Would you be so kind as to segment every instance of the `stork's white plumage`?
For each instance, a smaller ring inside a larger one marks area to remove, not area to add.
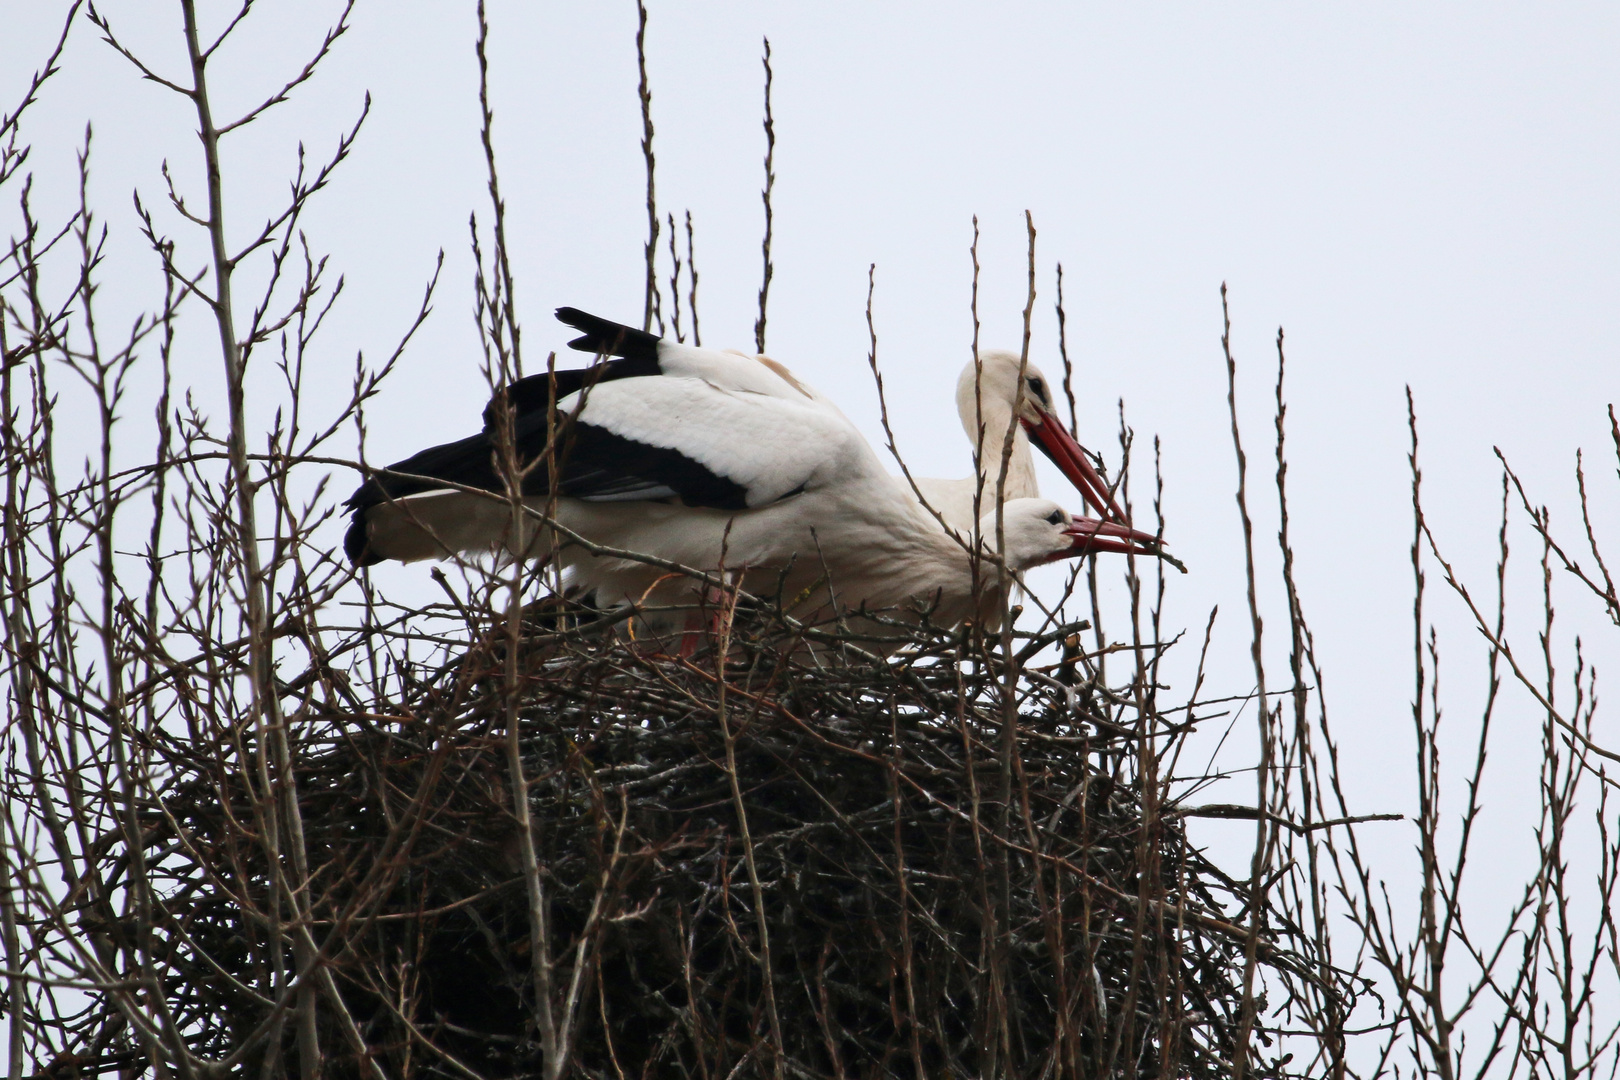
[[[590,368],[519,380],[492,401],[480,435],[418,453],[364,484],[348,503],[355,510],[345,549],[356,564],[428,558],[501,547],[542,556],[547,532],[529,518],[516,530],[507,501],[478,493],[506,490],[495,461],[501,429],[510,415],[510,438],[524,472],[524,501],[591,543],[652,556],[706,572],[724,567],[750,591],[807,597],[811,607],[869,608],[924,604],[945,624],[974,616],[970,541],[941,528],[903,482],[888,474],[865,439],[832,403],[781,366],[765,358],[687,347],[565,308],[558,317],[586,332],[573,347],[619,358]],[[1005,562],[1013,572],[1090,549],[1157,553],[1152,539],[1114,522],[1074,521],[1054,503],[1020,499],[1004,507]],[[591,595],[599,607],[689,600],[692,581],[638,561],[595,554],[577,544],[558,550],[572,592]],[[978,594],[981,602],[999,611],[1000,599],[991,588]],[[982,536],[997,536],[992,516]],[[445,481],[479,491],[445,489]]]
[[[985,350],[965,366],[957,383],[956,401],[962,426],[975,450],[976,475],[956,479],[916,478],[917,487],[923,498],[953,529],[970,530],[975,519],[994,506],[999,489],[1005,501],[1040,496],[1031,449],[1032,439],[1079,491],[1083,499],[1101,518],[1123,524],[1127,521],[1087,454],[1058,419],[1051,384],[1037,366],[1006,350]],[[1006,473],[1002,477],[1002,460],[1006,457]]]
[[[993,624],[1003,607],[1002,584],[1021,585],[1018,575],[1035,566],[1100,550],[1154,553],[1151,538],[1110,523],[1074,518],[1049,499],[1018,499],[1005,503],[1001,524],[1005,565],[1014,576],[1007,581],[995,572],[993,549],[997,526],[993,512],[980,522],[980,550],[974,555],[967,536],[947,534],[892,477],[879,473],[867,482],[805,492],[797,504],[778,503],[744,515],[657,505],[640,512],[626,504],[592,504],[570,509],[564,522],[586,537],[613,537],[615,545],[696,567],[714,567],[723,548],[728,576],[750,592],[795,599],[795,613],[813,623],[855,609],[926,612],[936,625],[953,626],[969,618]],[[693,583],[636,560],[595,557],[576,548],[562,554],[576,581],[591,583],[597,606],[678,604],[693,599]],[[977,587],[972,562],[982,558]]]

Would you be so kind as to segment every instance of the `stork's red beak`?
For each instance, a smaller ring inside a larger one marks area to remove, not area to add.
[[[1056,417],[1037,406],[1036,410],[1041,419],[1039,423],[1023,422],[1026,431],[1042,450],[1073,484],[1089,507],[1102,517],[1124,524],[1128,519],[1110,494],[1109,486],[1091,463],[1087,454]]]
[[[1064,533],[1072,539],[1072,547],[1054,556],[1052,561],[1100,552],[1142,555],[1165,560],[1185,573],[1186,569],[1182,563],[1163,549],[1159,540],[1154,535],[1134,530],[1125,525],[1088,518],[1073,518]]]

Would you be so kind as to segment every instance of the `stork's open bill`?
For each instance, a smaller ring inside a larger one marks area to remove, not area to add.
[[[583,332],[572,347],[614,358],[591,367],[520,379],[494,397],[480,434],[418,453],[367,480],[348,501],[354,513],[344,548],[358,566],[504,549],[535,558],[557,556],[569,593],[604,607],[690,602],[696,583],[659,566],[599,550],[635,553],[704,572],[724,568],[747,591],[795,598],[814,611],[928,607],[935,621],[948,625],[1000,611],[999,584],[975,590],[972,564],[1002,539],[999,558],[1015,575],[1035,565],[1096,551],[1161,556],[1156,539],[1115,520],[1074,519],[1048,500],[1016,499],[1004,504],[999,528],[991,505],[973,539],[971,520],[947,531],[919,504],[906,482],[889,475],[866,440],[834,404],[786,368],[767,358],[686,346],[563,307],[557,317]],[[502,438],[509,438],[521,467],[523,503],[536,512],[514,517],[498,461]],[[546,514],[589,544],[558,543],[539,515]]]

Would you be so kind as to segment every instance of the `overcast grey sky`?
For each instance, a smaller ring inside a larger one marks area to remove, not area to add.
[[[898,439],[918,473],[957,476],[970,468],[950,399],[954,376],[969,355],[972,215],[981,221],[983,342],[1016,347],[1024,295],[1024,210],[1039,228],[1034,361],[1057,370],[1052,267],[1065,264],[1071,350],[1080,370],[1082,440],[1115,458],[1116,402],[1122,397],[1140,440],[1162,436],[1169,539],[1193,572],[1172,582],[1166,625],[1200,630],[1212,604],[1222,606],[1212,682],[1223,693],[1251,687],[1217,290],[1229,283],[1260,540],[1274,535],[1268,441],[1277,327],[1287,327],[1294,524],[1299,576],[1356,793],[1369,811],[1410,806],[1411,586],[1404,385],[1416,394],[1431,520],[1461,569],[1486,590],[1495,543],[1500,448],[1569,529],[1575,449],[1612,454],[1603,407],[1616,396],[1620,313],[1620,9],[1602,4],[773,4],[651,0],[648,46],[662,209],[695,217],[704,342],[750,347],[759,277],[762,35],[774,45],[778,186],[769,351],[832,394],[876,440],[876,404],[865,369],[867,265],[876,263],[876,319]],[[448,257],[436,313],[371,414],[374,462],[473,431],[484,396],[471,311],[467,215],[487,207],[477,130],[473,3],[364,2],[329,64],[294,104],[253,126],[227,157],[227,190],[241,235],[283,191],[298,139],[324,154],[370,90],[375,107],[351,161],[307,220],[310,237],[348,281],[324,344],[339,388],[355,349],[380,357],[410,318],[437,250]],[[493,107],[530,365],[567,339],[549,313],[563,303],[634,323],[641,316],[644,181],[635,82],[634,3],[492,3]],[[43,204],[69,199],[73,148],[87,118],[96,121],[95,200],[116,234],[109,276],[145,274],[146,292],[106,290],[132,313],[157,295],[132,226],[131,189],[156,199],[163,158],[199,193],[192,122],[176,99],[141,81],[82,25],[28,127]],[[231,104],[258,98],[310,49],[336,3],[272,4],[215,70],[215,93]],[[1468,743],[1483,670],[1482,649],[1431,572],[1456,738]],[[0,0],[0,92],[13,101],[51,36],[61,3]],[[173,66],[182,56],[173,5],[108,0],[98,6],[138,44]],[[1600,663],[1615,656],[1612,632],[1572,595],[1560,604],[1560,641],[1581,626]],[[1510,693],[1504,747],[1533,747],[1538,721],[1525,695]],[[1620,538],[1612,459],[1598,468],[1598,527]],[[202,334],[191,379],[204,399],[217,392],[217,365]],[[1517,595],[1535,600],[1532,545],[1519,528]],[[1488,823],[1516,843],[1529,828],[1509,802]],[[1510,752],[1500,775],[1528,777]],[[1282,626],[1271,576],[1262,594]],[[1046,490],[1076,505],[1049,470]],[[1410,842],[1391,825],[1391,853]]]

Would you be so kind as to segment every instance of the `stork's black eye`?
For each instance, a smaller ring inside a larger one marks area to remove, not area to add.
[[[1046,398],[1046,392],[1043,380],[1038,377],[1029,377],[1026,381],[1031,394],[1038,400],[1044,402]]]
[[[1047,516],[1045,520],[1054,525],[1060,525],[1064,524],[1064,516],[1062,510],[1054,510],[1051,514]]]

